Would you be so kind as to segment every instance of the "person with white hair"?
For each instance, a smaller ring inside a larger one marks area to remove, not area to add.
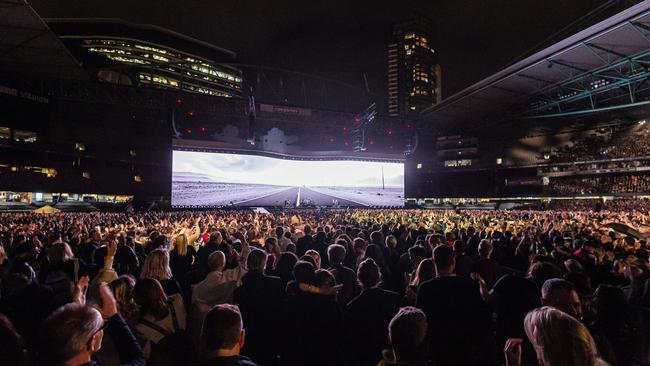
[[[606,362],[601,359],[595,343],[587,328],[577,319],[553,307],[545,306],[528,313],[524,321],[526,335],[533,345],[540,365],[545,366],[607,366]],[[522,346],[523,340],[512,338],[507,341],[504,350],[506,366],[522,366]]]

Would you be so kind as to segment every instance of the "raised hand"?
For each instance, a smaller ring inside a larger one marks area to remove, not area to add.
[[[84,305],[86,301],[86,294],[89,284],[89,276],[84,276],[79,279],[79,281],[75,284],[73,292],[72,297],[73,302]]]
[[[102,314],[102,317],[106,319],[111,317],[118,313],[116,302],[113,294],[108,285],[103,281],[99,286],[99,293],[101,301],[101,306],[97,305],[96,307],[98,311]]]
[[[114,257],[116,253],[117,249],[117,242],[114,240],[110,240],[107,245],[107,254],[105,255],[109,256]]]
[[[504,353],[506,362],[506,366],[521,366],[522,362],[522,346],[523,340],[519,338],[512,338],[507,340],[504,349]]]

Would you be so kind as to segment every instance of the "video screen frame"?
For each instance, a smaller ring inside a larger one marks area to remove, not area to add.
[[[183,149],[174,148],[172,160],[172,178],[171,201],[173,208],[256,207],[269,207],[302,208],[325,207],[341,208],[350,207],[402,207],[404,203],[404,160],[359,158],[348,156],[298,156],[244,151]],[[227,169],[236,169],[236,173]]]

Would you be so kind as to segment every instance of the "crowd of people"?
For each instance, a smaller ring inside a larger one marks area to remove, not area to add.
[[[270,365],[546,365],[624,365],[647,364],[649,352],[641,314],[650,303],[650,269],[646,233],[650,233],[648,210],[552,211],[357,210],[309,210],[262,213],[245,210],[121,213],[0,214],[0,363],[10,365]],[[633,229],[636,236],[611,230],[612,222]]]
[[[546,165],[538,168],[538,174],[542,175],[545,173],[582,172],[589,171],[597,172],[595,171],[618,171],[622,172],[627,171],[633,171],[639,168],[645,168],[650,166],[650,160],[632,159],[633,160],[609,161],[586,163],[575,163],[571,164],[567,163],[560,165]]]
[[[639,193],[650,192],[650,175],[633,174],[635,175],[614,175],[578,177],[551,179],[547,189],[549,193],[562,195],[579,194],[600,194],[623,193]]]
[[[552,159],[555,162],[570,162],[625,158],[650,156],[650,147],[645,142],[650,136],[650,125],[644,122],[630,126],[622,126],[610,128],[603,128],[596,134],[580,139],[573,140],[571,144],[562,147],[553,152]]]
[[[627,212],[635,211],[646,212],[650,212],[650,199],[642,198],[620,198],[604,200],[599,198],[577,199],[554,199],[544,204],[533,204],[522,206],[527,209],[540,210],[565,211],[599,211],[606,210],[610,211]]]

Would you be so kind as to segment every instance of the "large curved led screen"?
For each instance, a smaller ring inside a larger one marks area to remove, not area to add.
[[[230,205],[253,206],[311,207],[318,206],[351,207],[367,206],[402,206],[404,189],[404,163],[343,160],[291,160],[252,155],[221,153],[182,151],[173,151],[172,206],[177,207],[225,206]]]

